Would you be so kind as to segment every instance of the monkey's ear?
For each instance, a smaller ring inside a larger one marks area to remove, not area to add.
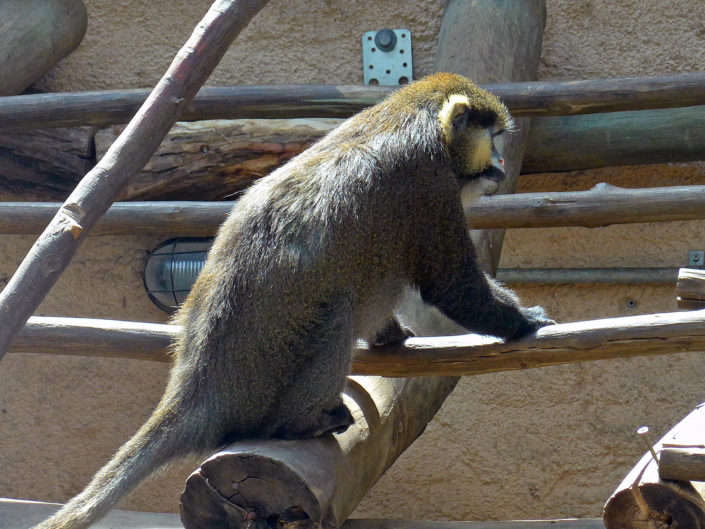
[[[447,142],[450,142],[454,135],[467,129],[470,118],[471,110],[467,96],[459,94],[452,94],[444,103],[439,113],[439,119],[444,136]]]

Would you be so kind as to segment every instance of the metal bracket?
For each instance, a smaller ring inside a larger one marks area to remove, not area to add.
[[[705,264],[705,251],[700,251],[692,250],[688,252],[688,266],[693,267],[698,267],[702,268]]]
[[[411,82],[413,77],[411,37],[411,32],[407,29],[382,29],[382,30],[365,32],[362,37],[363,73],[364,85],[398,86]]]

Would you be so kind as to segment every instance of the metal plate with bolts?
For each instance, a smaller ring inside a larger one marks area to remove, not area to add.
[[[413,66],[412,61],[411,32],[407,29],[382,29],[382,30],[365,32],[362,37],[363,73],[364,85],[396,86],[406,84],[412,81]]]
[[[701,251],[697,250],[697,251],[692,250],[688,252],[688,265],[691,267],[703,267],[705,264],[705,251]]]

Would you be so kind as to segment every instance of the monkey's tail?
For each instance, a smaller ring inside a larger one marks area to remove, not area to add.
[[[105,515],[121,498],[154,472],[176,457],[187,455],[194,450],[193,440],[183,428],[172,412],[159,407],[152,416],[129,441],[122,446],[112,460],[99,470],[87,487],[50,518],[38,525],[33,529],[84,529]]]

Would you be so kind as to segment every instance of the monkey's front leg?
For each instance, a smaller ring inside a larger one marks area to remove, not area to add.
[[[433,260],[427,261],[421,268],[416,281],[423,300],[435,306],[447,316],[470,331],[510,339],[518,338],[531,333],[544,326],[556,323],[547,317],[543,308],[537,306],[529,308],[522,307],[517,296],[513,292],[485,274],[478,268],[473,246],[468,235],[464,232],[456,231],[455,235],[444,251],[435,251]]]

